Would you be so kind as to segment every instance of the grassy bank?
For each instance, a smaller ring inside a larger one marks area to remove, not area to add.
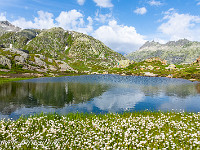
[[[0,84],[3,84],[7,82],[10,82],[23,80],[32,79],[30,78],[0,78]]]
[[[6,78],[0,77],[0,84],[3,84],[7,82],[11,82],[15,81],[26,80],[36,78],[40,78],[35,76],[22,77],[24,76],[20,77],[16,77],[19,76],[20,76],[20,74],[16,74],[16,76],[15,78],[13,74],[13,77],[10,77]],[[66,74],[62,73],[64,74],[57,74],[56,78],[57,77],[68,76],[75,76],[86,75],[83,73],[64,73]],[[52,77],[51,74],[46,74],[42,77]],[[7,75],[9,75],[8,73]]]
[[[6,69],[0,69],[0,84],[4,82],[10,81],[23,80],[23,78],[31,78],[46,77],[50,77],[71,76],[79,75],[92,74],[108,74],[106,73],[113,74],[127,75],[144,76],[153,76],[162,77],[177,78],[181,78],[193,81],[200,81],[200,64],[198,63],[186,64],[180,64],[172,65],[172,67],[168,64],[163,63],[161,60],[148,60],[140,62],[135,62],[125,67],[118,67],[112,68],[105,70],[102,67],[99,71],[99,68],[96,68],[96,70],[91,70],[87,72],[83,72],[87,70],[81,70],[83,71],[78,73],[72,72],[67,72],[69,71],[63,72],[58,72],[60,71],[54,72],[46,72],[46,73],[30,71],[21,69],[16,69],[14,68],[10,70]],[[148,74],[153,74],[151,75]]]
[[[170,149],[200,149],[200,113],[177,113],[171,112],[167,113],[157,112],[133,112],[135,113],[113,114],[98,115],[92,114],[70,114],[63,116],[52,114],[45,115],[41,114],[37,116],[26,118],[21,117],[21,118],[15,121],[10,121],[0,120],[0,148],[5,149],[72,149],[99,149],[103,148],[110,149],[154,149],[152,148],[159,149],[163,148]]]
[[[114,68],[108,73],[115,73],[119,74],[130,75],[145,76],[145,73],[148,72],[154,74],[159,77],[181,78],[195,81],[200,81],[200,65],[199,63],[185,64],[175,64],[174,67],[169,68],[170,65],[164,64],[161,61],[157,60],[149,62],[149,61],[136,62],[126,67],[122,68]]]

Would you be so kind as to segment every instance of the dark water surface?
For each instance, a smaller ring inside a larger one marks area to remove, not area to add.
[[[61,114],[65,114],[71,112],[89,112],[97,113],[118,112],[120,113],[126,111],[154,110],[169,111],[179,111],[200,112],[200,84],[181,79],[175,79],[152,77],[125,76],[113,75],[88,75],[86,76],[72,76],[52,78],[43,78],[27,80],[0,85],[0,119],[5,118],[11,118],[16,119],[23,115],[31,115],[42,112],[55,112]]]

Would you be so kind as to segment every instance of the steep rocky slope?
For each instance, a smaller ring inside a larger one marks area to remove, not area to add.
[[[37,29],[24,29],[26,30],[22,30],[18,32],[8,32],[4,33],[1,37],[0,35],[0,44],[1,46],[6,48],[10,47],[10,44],[12,44],[14,48],[23,48],[29,41],[37,36],[41,31]]]
[[[175,41],[171,41],[165,44],[161,44],[157,42],[151,41],[153,42],[146,42],[139,50],[129,54],[126,57],[131,60],[137,61],[137,62],[145,60],[149,58],[156,57],[167,60],[168,63],[173,63],[177,64],[184,63],[191,63],[195,61],[200,55],[200,42],[194,42],[184,39],[180,39],[182,40]]]
[[[101,42],[88,35],[80,33],[73,31],[65,31],[64,29],[55,27],[47,30],[27,29],[16,32],[7,32],[0,36],[0,44],[2,48],[0,50],[0,68],[7,68],[11,69],[13,68],[17,68],[34,71],[35,70],[41,72],[53,72],[64,71],[87,72],[103,72],[108,69],[116,65],[119,60],[125,59],[125,57],[109,48]]]
[[[5,33],[8,32],[16,32],[22,30],[20,28],[13,25],[7,21],[0,21],[0,36]]]
[[[124,59],[124,57],[118,53],[112,50],[106,46],[101,42],[88,35],[80,33],[73,31],[66,31],[61,28],[54,28],[47,30],[43,31],[36,37],[29,42],[24,48],[25,49],[29,50],[30,53],[39,53],[51,58],[53,58],[67,62],[72,67],[82,71],[85,70],[98,70],[105,69],[109,67],[113,67],[119,60]]]

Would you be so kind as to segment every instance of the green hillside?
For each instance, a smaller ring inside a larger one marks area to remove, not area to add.
[[[16,32],[7,32],[0,36],[0,44],[2,48],[0,50],[0,65],[2,69],[20,69],[26,72],[36,71],[37,72],[47,73],[54,72],[52,73],[69,72],[85,73],[98,72],[103,72],[115,66],[117,62],[125,58],[125,57],[109,48],[101,42],[97,40],[92,37],[85,34],[72,31],[66,31],[60,27],[57,27],[46,30],[30,29],[23,30]]]

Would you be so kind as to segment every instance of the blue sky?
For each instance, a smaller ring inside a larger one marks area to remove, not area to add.
[[[60,26],[67,30],[72,30],[82,32],[90,35],[100,40],[114,50],[124,54],[132,52],[136,50],[148,40],[153,40],[164,43],[170,40],[176,40],[186,38],[195,41],[200,41],[200,0],[0,0],[0,20],[7,20],[17,26],[24,28],[34,28],[47,29],[56,26]]]

